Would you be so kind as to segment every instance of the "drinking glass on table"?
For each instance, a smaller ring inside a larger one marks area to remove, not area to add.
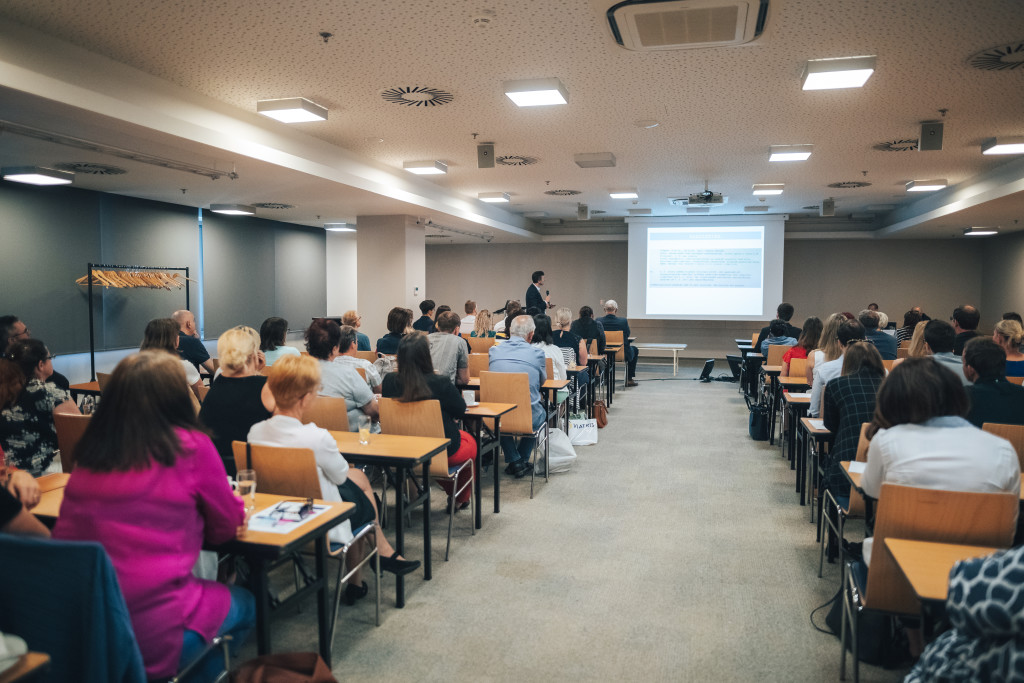
[[[256,480],[256,472],[251,469],[245,469],[237,472],[236,476],[237,492],[245,501],[247,519],[253,513],[255,506]]]
[[[365,445],[369,444],[369,440],[371,421],[370,416],[361,413],[358,417],[358,423],[359,443]]]

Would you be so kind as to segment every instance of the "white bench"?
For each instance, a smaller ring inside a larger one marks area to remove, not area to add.
[[[639,350],[658,351],[666,351],[671,352],[673,359],[673,376],[677,376],[678,366],[678,356],[679,352],[683,351],[687,348],[687,344],[671,343],[635,343],[631,345]]]

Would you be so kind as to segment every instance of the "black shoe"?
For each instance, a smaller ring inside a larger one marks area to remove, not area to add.
[[[390,557],[386,557],[375,556],[370,564],[375,566],[375,561],[379,558],[381,572],[389,572],[399,576],[408,574],[419,568],[421,563],[417,560],[400,560],[396,558],[397,552]]]
[[[357,600],[365,597],[368,593],[368,584],[364,581],[360,587],[355,586],[351,583],[346,585],[342,599],[347,606],[353,606]]]
[[[522,478],[532,470],[532,466],[525,462],[525,461],[521,459],[513,462],[508,465],[505,470],[506,474],[511,475],[518,479]]]
[[[635,379],[631,379],[627,381],[625,386],[628,387],[638,387],[638,383]]]

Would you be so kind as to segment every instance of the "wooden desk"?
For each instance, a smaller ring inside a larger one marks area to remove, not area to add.
[[[617,368],[617,362],[616,358],[618,351],[622,349],[624,345],[618,344],[605,344],[605,356],[608,362],[607,401],[608,408],[612,405],[615,387]]]
[[[818,428],[811,424],[812,419],[816,421],[821,418],[805,418],[800,419],[800,429],[803,436],[802,458],[803,472],[799,472],[799,463],[797,477],[803,479],[802,484],[800,501],[801,505],[805,505],[809,499],[808,493],[813,491],[816,479],[817,461],[812,463],[809,458],[810,442],[814,441],[816,445],[815,451],[816,457],[820,455],[822,448],[832,439],[832,432],[822,427]],[[814,522],[814,501],[811,500],[810,519]],[[819,489],[819,502],[823,492]]]
[[[587,395],[587,418],[593,418],[593,402],[595,398],[595,391],[596,377],[591,373],[586,387]],[[588,370],[588,365],[569,365],[566,370],[570,380],[577,379],[579,373]],[[568,434],[568,424],[566,430]],[[577,384],[577,393],[579,388]],[[572,397],[575,399],[575,395]]]
[[[862,472],[850,472],[851,461],[841,461],[841,467],[845,476],[850,483],[854,490],[862,496],[866,495],[861,487]]]
[[[788,444],[788,458],[792,469],[796,468],[797,454],[796,444],[797,440],[796,436],[800,419],[805,416],[810,404],[810,398],[807,396],[797,396],[788,392],[783,395],[783,400],[786,413],[789,415],[789,422],[790,426]],[[796,491],[800,492],[800,482],[798,475],[796,485]],[[781,437],[779,442],[782,443]]]
[[[76,402],[79,395],[100,395],[100,391],[99,382],[94,380],[90,382],[69,385],[69,389]]]
[[[329,665],[331,659],[329,590],[327,584],[327,532],[351,516],[355,507],[352,503],[315,500],[316,505],[325,505],[331,508],[310,522],[301,525],[286,534],[243,530],[238,537],[223,544],[209,549],[241,555],[245,558],[251,570],[252,590],[256,604],[256,640],[259,655],[271,652],[270,623],[273,613],[270,603],[268,575],[270,570],[310,543],[315,545],[315,579],[275,606],[274,610],[279,610],[300,600],[315,590],[317,594],[319,653]],[[32,511],[38,518],[53,522],[58,518],[66,484],[70,474],[53,474],[39,479],[42,490],[45,481],[47,489],[42,493],[40,503]],[[282,501],[295,500],[292,496],[257,493],[255,497],[255,508],[258,513]]]
[[[780,399],[779,381],[777,381],[783,369],[783,365],[761,365],[761,371],[765,376],[766,384],[771,384],[769,415],[769,444],[774,446],[775,427],[777,407]]]
[[[486,452],[492,452],[492,457],[494,504],[494,513],[500,513],[500,474],[499,465],[502,453],[500,442],[500,421],[502,416],[516,409],[516,404],[492,403],[480,403],[475,406],[467,408],[466,414],[463,420],[473,422],[473,434],[477,442],[479,450],[478,459],[478,476],[482,470],[483,456]],[[476,525],[478,529],[482,527],[480,475],[475,480],[477,501],[476,506]],[[494,427],[491,434],[491,439],[486,445],[483,443],[484,419],[493,419]]]
[[[29,652],[19,657],[16,663],[9,668],[0,673],[0,683],[28,683],[32,681],[41,680],[49,668],[50,658],[48,654],[37,652]]]
[[[394,547],[399,554],[404,556],[404,532],[406,477],[414,474],[415,468],[420,467],[422,491],[416,499],[408,502],[408,507],[423,506],[424,555],[423,560],[424,580],[432,579],[430,520],[430,501],[431,483],[429,474],[430,460],[436,455],[445,451],[449,443],[449,439],[379,434],[370,434],[369,444],[360,444],[358,433],[351,432],[331,431],[341,453],[350,463],[375,465],[383,468],[396,486],[396,540]],[[405,577],[399,574],[396,578],[396,607],[404,607]],[[397,478],[389,475],[393,470]]]
[[[957,561],[987,556],[999,550],[999,548],[950,544],[890,538],[886,538],[884,542],[902,572],[910,584],[919,600],[923,601],[944,602],[947,598],[950,572]]]
[[[671,352],[673,360],[673,376],[677,376],[678,366],[678,356],[679,352],[683,351],[687,348],[687,344],[683,343],[679,344],[675,343],[645,343],[643,344],[633,344],[633,346],[639,350],[656,351],[667,351]]]

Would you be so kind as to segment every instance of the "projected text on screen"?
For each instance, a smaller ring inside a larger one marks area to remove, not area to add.
[[[650,228],[647,235],[646,313],[656,315],[760,315],[762,310],[764,265],[764,226],[739,226],[738,227]]]

